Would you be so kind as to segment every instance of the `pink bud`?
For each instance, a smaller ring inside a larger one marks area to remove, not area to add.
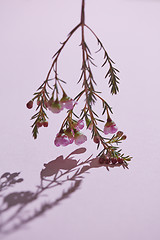
[[[80,130],[84,128],[84,123],[83,119],[82,119],[78,121],[75,126],[75,129],[79,131]]]
[[[31,99],[26,105],[27,108],[30,109],[33,107],[33,101]]]
[[[100,141],[100,137],[98,136],[94,136],[93,141],[98,144]]]

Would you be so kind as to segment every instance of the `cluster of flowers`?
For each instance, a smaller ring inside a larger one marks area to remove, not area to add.
[[[57,133],[54,143],[57,147],[62,146],[66,146],[73,143],[73,142],[77,145],[83,144],[86,140],[87,142],[87,137],[79,131],[84,128],[84,122],[81,118],[81,120],[77,121],[74,120],[72,123],[72,127],[69,127],[65,130],[62,128],[59,133]],[[65,108],[69,110],[72,110],[75,104],[76,104],[74,100],[71,98],[67,96],[65,92],[63,92],[63,95],[60,101],[58,99],[54,100],[52,96],[49,100],[44,102],[45,107],[49,109],[52,113],[58,113],[62,111]],[[104,131],[103,129],[104,134],[112,134],[116,133],[118,129],[115,123],[108,115],[107,121],[105,125],[104,126]],[[48,123],[49,122],[44,119],[39,119],[36,123],[36,124],[38,128],[44,126],[44,127],[48,127]],[[89,120],[87,121],[86,122],[86,126],[87,124],[89,130],[93,130],[93,125],[91,121]],[[96,135],[93,137],[93,141],[98,144],[100,141],[100,137]],[[31,109],[33,106],[33,100],[31,100],[26,104],[27,108]],[[37,100],[37,105],[39,106],[42,104],[41,101]]]
[[[84,122],[83,120],[79,120],[78,122],[75,121],[73,125],[73,128],[68,128],[65,130],[60,130],[60,131],[56,136],[54,143],[57,147],[62,146],[66,146],[73,143],[73,142],[77,145],[83,144],[86,140],[87,142],[87,137],[79,131],[84,128]]]
[[[63,92],[63,96],[60,101],[57,98],[54,102],[53,96],[47,103],[47,105],[48,109],[54,113],[58,113],[62,111],[65,108],[69,110],[73,109],[75,102],[74,100],[67,96],[65,92]]]
[[[49,109],[52,113],[57,113],[61,112],[65,107],[68,111],[69,110],[73,109],[74,105],[75,104],[76,104],[74,100],[67,96],[65,92],[63,92],[63,95],[60,101],[58,99],[54,100],[52,96],[48,101],[45,101],[44,103],[45,107]],[[44,120],[38,120],[36,124],[38,128],[44,126],[44,127],[48,127],[48,121]],[[27,108],[29,109],[33,108],[33,100],[30,100],[26,105]],[[39,100],[37,100],[37,105],[39,106],[41,105],[41,101]]]

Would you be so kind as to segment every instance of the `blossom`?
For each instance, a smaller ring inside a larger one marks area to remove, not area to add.
[[[118,129],[115,123],[109,118],[108,117],[107,122],[104,127],[104,134],[110,134],[108,133],[115,134],[113,133],[117,132]]]
[[[76,131],[74,137],[75,143],[76,145],[80,145],[83,144],[86,140],[87,142],[87,137],[83,134],[78,131]]]
[[[63,105],[60,101],[59,102],[57,98],[55,102],[52,97],[48,102],[47,105],[48,109],[54,113],[58,113],[62,111],[63,109]]]
[[[63,96],[60,101],[61,104],[63,104],[63,107],[67,109],[72,110],[75,102],[74,100],[67,96],[65,92],[64,91]]]
[[[56,139],[55,137],[54,143],[57,147],[62,146],[66,146],[70,144],[70,142],[68,136],[63,133],[59,133],[56,135]]]
[[[73,109],[74,104],[74,100],[70,98],[64,102],[63,103],[64,108],[71,110]]]
[[[84,123],[83,119],[81,119],[77,122],[76,122],[75,126],[74,126],[77,131],[78,129],[78,131],[84,128]]]

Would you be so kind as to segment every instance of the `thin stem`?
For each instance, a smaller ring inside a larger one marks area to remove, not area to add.
[[[85,22],[84,21],[85,17],[84,4],[84,0],[82,0],[82,4],[81,17],[81,24],[82,40],[81,44],[82,48],[82,68],[83,70],[84,80],[83,84],[85,89],[86,97],[86,101],[90,115],[93,126],[93,129],[96,135],[98,135],[100,138],[100,140],[102,144],[105,149],[108,147],[107,144],[104,143],[103,139],[100,135],[96,127],[95,121],[92,111],[91,107],[88,101],[88,90],[86,74],[86,60],[85,56],[86,52],[85,42],[84,31]]]
[[[85,0],[82,0],[82,4],[81,13],[81,24],[84,24],[85,22]]]
[[[79,28],[81,24],[78,24],[70,33],[67,38],[63,43],[62,47],[54,54],[53,59],[55,56],[55,58],[49,70],[45,81],[48,81],[51,71],[54,65],[57,61],[60,54],[64,47],[71,37],[75,31]]]
[[[85,24],[85,27],[89,29],[95,37],[95,38],[99,40],[98,36],[94,33],[94,32],[89,26]]]
[[[81,97],[83,95],[84,91],[79,95],[79,96],[74,104],[72,109],[69,111],[67,116],[64,120],[61,126],[61,130],[60,131],[62,130],[64,125],[66,121],[72,113],[74,108]]]

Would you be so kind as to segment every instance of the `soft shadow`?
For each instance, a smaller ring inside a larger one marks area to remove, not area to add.
[[[23,178],[18,178],[18,177],[20,173],[21,172],[17,172],[10,174],[12,173],[6,172],[0,177],[0,192],[1,192],[7,189],[8,188],[13,186],[17,183],[19,183],[23,181]]]
[[[77,166],[78,162],[77,160],[73,159],[72,155],[81,154],[85,152],[86,152],[86,148],[80,148],[70,153],[65,159],[62,155],[56,158],[56,159],[44,164],[45,169],[42,169],[41,174],[40,173],[42,179],[45,177],[53,176],[55,174],[59,174],[57,173],[61,170],[67,170],[69,171]]]
[[[0,208],[0,215],[2,216],[7,212],[7,218],[0,222],[0,232],[4,234],[12,233],[12,232],[21,228],[32,221],[41,216],[47,211],[58,205],[59,203],[68,198],[76,191],[79,189],[81,183],[85,173],[88,173],[89,170],[93,168],[105,167],[108,171],[109,168],[122,166],[125,168],[122,164],[100,164],[98,158],[92,158],[92,155],[84,161],[79,160],[75,159],[75,155],[79,155],[86,152],[86,148],[80,148],[70,153],[66,158],[62,155],[58,156],[56,159],[44,164],[44,168],[40,172],[40,183],[37,187],[35,191],[25,191],[17,192],[17,191],[10,193],[5,196],[1,195],[2,201]],[[13,174],[7,172],[2,175],[0,179],[0,190],[1,192],[8,189],[10,187],[15,187],[15,184],[23,181],[23,179],[18,177],[20,173],[11,173]],[[44,193],[49,193],[51,188],[52,189],[58,186],[62,186],[66,183],[70,183],[70,187],[66,190],[62,189],[62,193],[60,197],[53,201],[46,201],[42,204],[39,204],[38,202],[39,198],[44,196]],[[28,211],[28,205],[31,209],[33,203],[37,203],[40,209],[33,210]]]

